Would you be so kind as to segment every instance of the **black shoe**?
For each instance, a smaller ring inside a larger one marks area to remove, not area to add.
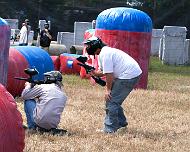
[[[127,127],[128,123],[126,122],[125,124],[121,125],[121,127]]]
[[[27,126],[23,125],[23,129],[29,133],[36,133],[37,129],[36,131],[36,128],[28,128]]]
[[[36,128],[29,128],[25,125],[23,125],[23,129],[26,130],[36,130]]]
[[[39,133],[43,134],[44,133],[50,132],[50,130],[37,126],[36,129]]]
[[[68,134],[68,131],[63,129],[52,128],[51,130],[50,128],[50,134],[55,135],[64,135]]]
[[[23,124],[23,129],[26,130],[28,129],[28,127],[24,125]]]

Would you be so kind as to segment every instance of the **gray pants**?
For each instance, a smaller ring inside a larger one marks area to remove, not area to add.
[[[127,125],[128,123],[123,111],[122,104],[129,94],[133,89],[137,83],[140,77],[141,76],[139,76],[132,79],[116,79],[113,84],[111,92],[111,100],[107,101],[106,102],[106,114],[105,118],[104,123],[105,126],[104,131],[109,133],[117,131],[118,129]]]

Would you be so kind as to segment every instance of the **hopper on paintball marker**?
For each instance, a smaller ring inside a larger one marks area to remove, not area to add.
[[[84,63],[87,61],[87,57],[83,57],[81,56],[77,58],[76,59],[81,63],[76,63],[79,65],[85,68],[87,74],[90,72],[95,70],[95,68]],[[96,83],[102,86],[105,86],[106,84],[106,82],[99,77],[94,76],[90,76],[95,80]]]
[[[25,73],[32,77],[33,76],[39,74],[39,73],[36,68],[34,68],[32,69],[28,68],[24,70]]]
[[[30,69],[32,68],[28,68],[23,71],[28,75],[29,75],[29,78],[15,77],[14,78],[18,80],[23,80],[28,82],[31,83],[31,87],[33,87],[37,84],[44,84],[44,81],[42,80],[33,80],[32,76],[33,78],[33,76],[38,74],[39,73],[36,68]]]

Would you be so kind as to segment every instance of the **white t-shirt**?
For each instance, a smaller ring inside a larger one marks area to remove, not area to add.
[[[104,46],[101,50],[100,54],[99,55],[98,60],[100,68],[103,72],[104,74],[107,73],[113,73],[113,74],[115,78],[124,79],[130,79],[134,78],[138,76],[142,73],[142,71],[140,67],[136,61],[130,56],[126,53],[118,49],[109,47],[108,46]]]
[[[20,35],[19,33],[20,37],[19,40],[19,44],[28,43],[28,31],[26,26],[23,26],[20,31]]]

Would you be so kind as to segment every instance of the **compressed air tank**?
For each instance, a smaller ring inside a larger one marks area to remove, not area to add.
[[[24,142],[25,136],[25,132],[23,128],[23,122],[21,114],[17,109],[17,107],[16,103],[14,99],[11,95],[5,88],[1,83],[0,86],[0,152],[23,152],[25,143]]]
[[[0,83],[1,83],[6,86],[7,81],[7,77],[8,63],[8,59],[10,43],[10,35],[11,31],[9,26],[7,22],[4,19],[0,18]]]
[[[20,95],[24,87],[24,85],[25,81],[17,80],[13,78],[16,77],[23,77],[28,78],[29,76],[24,73],[24,69],[29,68],[35,68],[38,70],[39,74],[33,77],[34,80],[42,80],[45,78],[44,77],[43,73],[54,70],[54,65],[52,60],[48,53],[44,50],[38,47],[32,46],[19,46],[15,47],[10,47],[9,52],[9,63],[8,74],[7,89],[14,97]]]
[[[141,78],[137,87],[140,88],[146,89],[147,87],[148,75],[148,66],[150,54],[151,46],[152,24],[152,22],[150,18],[147,14],[142,11],[136,9],[123,7],[118,7],[116,8],[112,8],[105,10],[99,14],[96,20],[96,24],[95,33],[96,36],[101,38],[107,45],[120,49],[127,53],[135,59],[139,64],[143,72]]]

